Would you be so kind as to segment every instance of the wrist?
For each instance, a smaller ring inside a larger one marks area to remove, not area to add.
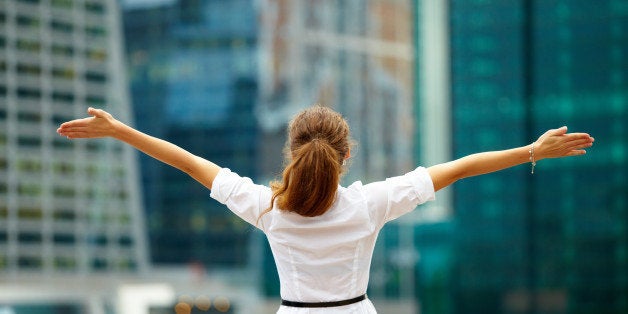
[[[530,162],[530,167],[531,167],[530,171],[533,175],[534,173],[534,169],[539,161],[546,158],[543,154],[540,146],[538,142],[536,141],[535,141],[531,144],[527,146],[528,150],[528,162]]]
[[[537,147],[536,142],[532,142],[528,147],[528,155],[529,153],[528,161],[530,162],[531,166],[531,174],[534,174],[535,167],[538,161],[540,160]]]
[[[127,126],[123,123],[115,119],[113,119],[112,124],[110,137],[120,140],[122,140],[125,129]]]

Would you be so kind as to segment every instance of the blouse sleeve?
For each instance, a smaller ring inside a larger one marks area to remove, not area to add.
[[[260,215],[270,204],[271,193],[270,188],[262,185],[254,184],[250,178],[242,177],[226,168],[222,168],[213,181],[210,196],[219,202],[225,205],[235,214],[252,225],[259,228],[257,222]]]
[[[386,223],[399,217],[413,210],[419,205],[428,201],[435,200],[435,193],[433,183],[426,168],[419,167],[414,170],[403,175],[386,179],[385,181],[376,182],[365,185],[364,187],[369,209],[373,218],[375,218],[380,227]]]

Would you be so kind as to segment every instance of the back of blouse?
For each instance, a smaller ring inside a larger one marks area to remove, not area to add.
[[[425,168],[420,167],[404,175],[365,185],[356,182],[346,188],[338,187],[336,200],[332,206],[325,214],[315,217],[304,217],[294,213],[280,210],[275,208],[258,220],[259,215],[269,206],[272,191],[266,186],[254,184],[250,179],[241,177],[227,169],[222,169],[214,180],[211,196],[225,205],[236,214],[248,222],[264,231],[269,240],[280,278],[282,298],[290,301],[313,302],[335,301],[353,298],[366,292],[372,255],[378,232],[385,223],[414,209],[417,205],[434,199],[434,191],[431,179]]]

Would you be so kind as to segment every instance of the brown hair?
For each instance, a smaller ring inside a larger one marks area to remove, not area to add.
[[[302,111],[293,118],[288,127],[288,137],[284,151],[287,164],[284,169],[281,181],[270,182],[273,193],[269,208],[264,211],[260,217],[272,210],[273,204],[277,201],[277,207],[283,210],[297,213],[303,216],[310,217],[322,215],[330,208],[334,201],[341,176],[344,171],[343,162],[350,151],[350,137],[348,124],[340,114],[326,107],[316,105]]]

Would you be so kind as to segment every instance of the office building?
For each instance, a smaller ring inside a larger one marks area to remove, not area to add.
[[[182,0],[162,3],[150,6],[130,7],[124,11],[126,45],[132,101],[138,128],[144,132],[170,141],[221,166],[230,168],[242,175],[257,179],[257,167],[258,131],[253,109],[257,95],[257,37],[255,7],[250,0],[216,1],[196,1]],[[209,196],[210,191],[183,173],[144,155],[140,155],[142,182],[152,262],[158,266],[180,266],[195,265],[212,269],[242,269],[250,265],[251,239],[257,236],[254,229]]]
[[[48,1],[16,0],[0,2],[0,291],[0,304],[17,300],[27,303],[36,297],[39,304],[52,300],[68,313],[72,313],[73,305],[64,306],[64,302],[85,304],[98,299],[108,280],[140,273],[147,268],[147,254],[134,154],[131,148],[111,140],[69,140],[56,135],[57,126],[64,121],[86,116],[88,106],[104,108],[124,121],[131,121],[122,61],[120,23],[116,1],[86,0],[82,1],[56,0]],[[87,285],[81,288],[71,284],[58,285],[79,278]]]
[[[568,159],[540,161],[532,175],[529,165],[457,183],[454,193],[456,225],[456,266],[453,271],[458,276],[451,283],[455,289],[452,295],[453,313],[621,313],[628,309],[627,245],[628,215],[627,210],[628,170],[626,121],[628,113],[627,83],[628,65],[624,58],[628,44],[628,12],[624,1],[562,1],[451,1],[450,10],[451,21],[453,144],[455,157],[485,150],[502,149],[531,143],[547,129],[568,125],[571,131],[589,131],[596,139],[596,143],[586,156]]]

